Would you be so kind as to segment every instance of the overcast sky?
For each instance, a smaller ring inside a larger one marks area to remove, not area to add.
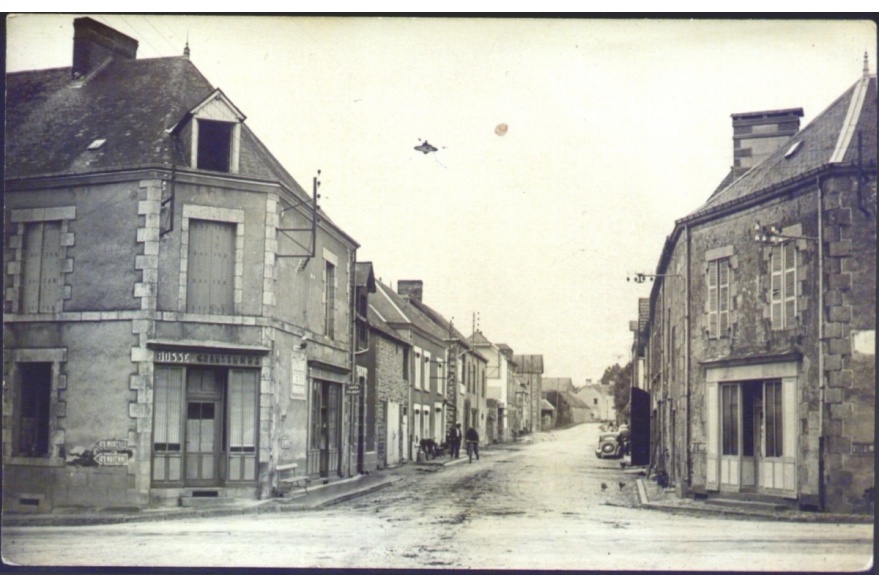
[[[732,166],[731,113],[803,106],[806,125],[860,77],[866,50],[872,72],[876,72],[876,30],[873,22],[849,20],[742,21],[227,17],[136,15],[99,15],[94,18],[139,40],[138,58],[180,55],[188,38],[193,63],[246,114],[247,124],[306,189],[321,168],[323,209],[361,245],[357,259],[373,262],[377,277],[395,286],[399,279],[423,279],[424,301],[454,321],[461,332],[470,333],[475,312],[488,339],[509,344],[517,353],[544,354],[545,376],[598,379],[607,365],[627,362],[632,337],[627,324],[636,318],[638,298],[648,296],[651,284],[627,283],[628,274],[654,271],[664,241],[677,219],[700,207]],[[71,66],[73,15],[18,16],[8,20],[8,71]],[[426,139],[439,150],[426,156],[413,148]]]

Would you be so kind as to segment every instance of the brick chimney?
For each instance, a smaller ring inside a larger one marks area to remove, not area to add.
[[[422,301],[423,287],[423,280],[399,280],[397,286],[397,293],[402,296],[414,299],[420,302]]]
[[[732,114],[733,136],[733,170],[736,178],[740,176],[775,150],[800,130],[800,119],[803,115],[803,108],[792,108],[792,109]]]
[[[76,79],[88,76],[110,58],[136,59],[138,41],[98,22],[88,17],[74,18],[74,33],[72,77]]]

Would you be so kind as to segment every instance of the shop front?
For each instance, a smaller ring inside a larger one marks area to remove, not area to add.
[[[189,490],[248,496],[256,491],[258,477],[259,417],[260,376],[264,357],[258,354],[160,349],[155,352],[153,400],[153,436],[151,462],[151,485],[154,490]]]
[[[720,367],[707,369],[707,489],[724,492],[757,493],[789,498],[797,498],[797,461],[798,427],[797,394],[798,364],[794,362],[776,362],[772,363]]]

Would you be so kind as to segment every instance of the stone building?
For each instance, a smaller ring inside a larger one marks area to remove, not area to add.
[[[307,193],[255,136],[230,98],[206,80],[188,56],[136,60],[137,41],[86,17],[74,20],[73,67],[7,74],[4,276],[3,505],[5,510],[44,511],[60,506],[143,506],[203,497],[266,497],[274,494],[277,464],[298,464],[299,475],[324,476],[351,475],[354,436],[348,425],[355,400],[343,394],[345,384],[353,381],[352,332],[353,273],[357,243],[316,208],[316,192]]]
[[[514,355],[513,360],[516,365],[516,372],[520,388],[523,392],[523,429],[519,432],[528,433],[541,430],[542,414],[542,377],[544,369],[542,355]]]
[[[584,385],[576,390],[577,395],[588,407],[590,414],[590,421],[603,422],[615,422],[617,419],[614,407],[614,399],[610,386],[599,383],[594,383],[591,379],[587,379]]]
[[[866,68],[862,77],[803,129],[799,129],[800,109],[733,114],[733,169],[702,207],[677,222],[661,253],[649,302],[649,317],[636,339],[640,383],[650,395],[651,469],[665,472],[682,495],[732,494],[773,499],[803,508],[848,512],[870,509],[875,495],[877,266],[877,79]]]
[[[369,295],[368,317],[369,333],[367,352],[362,356],[367,369],[367,378],[365,384],[365,459],[362,472],[396,466],[408,459],[408,445],[405,441],[408,435],[409,423],[407,418],[410,402],[410,383],[412,345],[386,323],[373,304],[379,295],[378,290]]]

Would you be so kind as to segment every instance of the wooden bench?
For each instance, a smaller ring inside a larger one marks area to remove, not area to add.
[[[302,485],[305,489],[306,495],[308,492],[309,484],[311,480],[309,476],[305,475],[297,475],[298,464],[294,463],[288,463],[286,464],[280,464],[276,466],[276,473],[279,475],[277,481],[278,485],[277,492],[279,496],[284,496],[290,489],[294,485],[298,486]]]

